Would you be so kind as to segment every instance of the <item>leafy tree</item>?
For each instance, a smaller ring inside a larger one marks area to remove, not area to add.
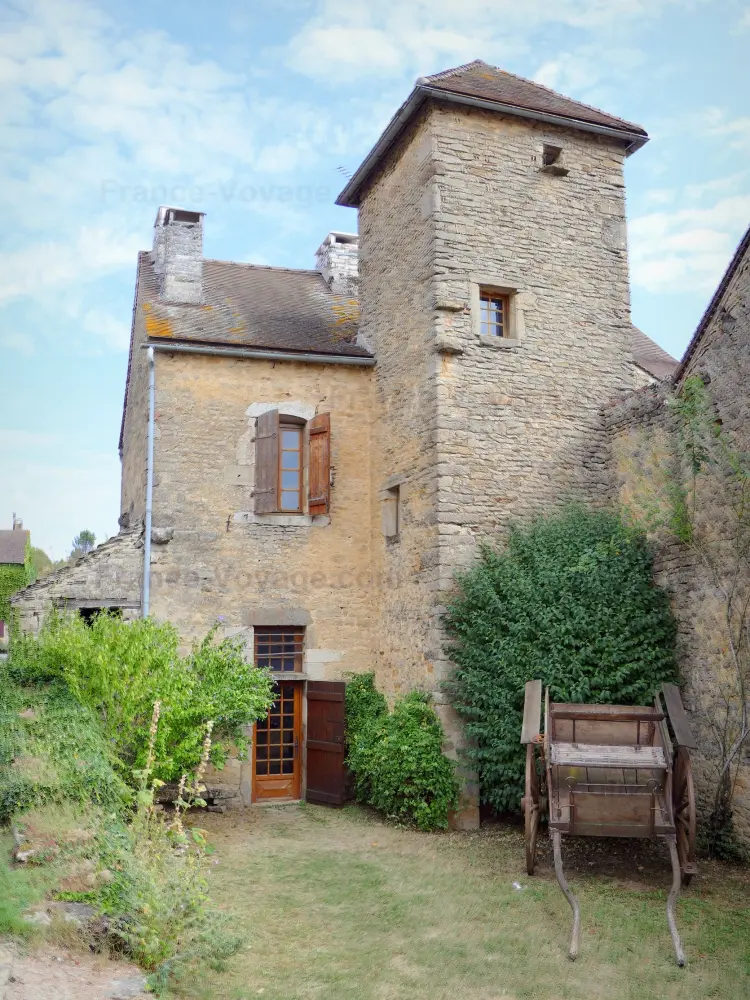
[[[666,594],[652,582],[652,560],[643,535],[611,513],[572,507],[560,514],[512,528],[506,548],[483,547],[479,564],[458,579],[458,593],[448,605],[445,623],[452,641],[448,653],[458,666],[448,688],[455,707],[464,718],[471,745],[467,753],[479,775],[483,799],[498,810],[517,810],[522,793],[524,753],[520,741],[525,681],[540,678],[555,702],[649,704],[662,681],[675,679],[675,627]]]
[[[71,554],[71,558],[82,554],[86,554],[94,548],[96,540],[95,534],[88,530],[82,530],[73,540],[73,550]]]
[[[53,571],[54,565],[50,558],[41,548],[32,546],[30,552],[30,561],[34,579],[42,577]]]
[[[243,644],[234,638],[217,641],[215,628],[185,656],[179,655],[180,637],[173,625],[148,618],[126,623],[112,614],[100,613],[89,627],[79,615],[58,615],[50,611],[38,635],[19,633],[14,637],[8,669],[12,678],[24,684],[45,683],[61,679],[79,702],[98,714],[121,766],[123,779],[130,782],[133,767],[143,767],[148,748],[149,726],[155,700],[162,704],[153,775],[164,781],[179,780],[184,773],[192,772],[200,760],[207,721],[214,721],[211,760],[221,767],[232,744],[246,750],[244,727],[265,715],[273,700],[271,675],[246,663]]]

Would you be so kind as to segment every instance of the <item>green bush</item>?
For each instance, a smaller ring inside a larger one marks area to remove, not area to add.
[[[100,721],[93,711],[80,705],[63,684],[57,682],[45,687],[22,690],[5,673],[0,675],[0,823],[7,823],[16,812],[51,802],[96,803],[109,810],[120,811],[132,797],[118,772],[117,763]]]
[[[389,713],[384,696],[375,689],[373,674],[358,675],[347,685],[346,700],[347,734],[347,763],[354,776],[356,800],[374,807],[392,819],[413,823],[423,831],[447,828],[449,811],[457,805],[458,787],[453,763],[442,754],[443,732],[428,695],[415,691],[397,699],[393,712]]]
[[[483,799],[498,810],[517,810],[522,793],[524,749],[520,744],[525,681],[538,678],[550,689],[551,700],[588,703],[649,704],[662,681],[675,679],[675,627],[666,594],[652,582],[652,560],[644,537],[609,512],[592,512],[576,507],[512,530],[505,550],[483,547],[479,564],[458,579],[458,593],[448,605],[445,623],[452,642],[448,652],[458,667],[448,687],[454,705],[464,718],[471,745],[467,753],[479,775]]]
[[[242,751],[247,747],[242,727],[265,715],[273,700],[270,675],[245,663],[243,646],[238,640],[215,641],[215,629],[185,657],[179,655],[179,636],[173,625],[146,618],[127,623],[112,615],[100,613],[89,627],[78,615],[67,616],[50,614],[38,636],[20,634],[13,637],[9,670],[14,678],[26,684],[62,680],[80,703],[98,715],[112,744],[124,779],[131,782],[132,770],[143,765],[148,739],[148,728],[155,700],[162,701],[162,714],[157,743],[155,777],[165,781],[174,781],[197,766],[207,720],[214,720],[212,762],[221,767],[232,742]]]

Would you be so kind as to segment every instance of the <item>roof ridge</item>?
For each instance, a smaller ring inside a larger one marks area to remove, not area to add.
[[[490,64],[480,59],[475,59],[469,63],[449,69],[424,77],[420,77],[419,80],[430,80],[443,79],[454,75],[476,66],[488,66],[497,69]]]
[[[488,63],[483,60],[474,60],[473,62],[423,79],[430,80],[443,79],[479,65],[488,67],[496,72],[543,90],[557,98],[562,98],[596,113],[619,122],[630,128],[636,127],[642,130],[641,126],[634,122],[630,122],[603,109],[565,94],[537,81],[506,70]],[[525,105],[518,105],[511,101],[499,101],[495,103],[506,103],[514,106],[525,107]]]

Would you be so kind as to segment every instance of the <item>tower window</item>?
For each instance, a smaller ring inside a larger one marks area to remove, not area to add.
[[[505,337],[509,336],[509,296],[492,292],[488,290],[480,289],[480,331],[482,336],[488,336]]]
[[[543,166],[551,166],[559,161],[562,152],[562,148],[557,146],[545,144],[543,147]]]

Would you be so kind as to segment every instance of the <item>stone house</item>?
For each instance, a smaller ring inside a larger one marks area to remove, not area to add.
[[[151,249],[139,255],[120,449],[122,460],[121,533],[76,564],[29,587],[14,602],[27,628],[36,628],[50,603],[84,608],[111,607],[173,620],[187,640],[221,618],[225,633],[244,636],[250,660],[270,666],[281,677],[284,713],[259,728],[258,754],[241,772],[245,799],[297,798],[306,788],[306,729],[313,691],[352,672],[372,670],[390,695],[417,686],[433,689],[453,753],[462,733],[439,689],[451,667],[443,652],[442,601],[456,571],[472,561],[479,539],[500,534],[510,521],[569,500],[606,504],[614,494],[609,429],[601,410],[610,400],[670,375],[677,363],[630,323],[623,164],[649,138],[642,128],[478,61],[418,81],[336,203],[358,208],[359,235],[331,232],[319,247],[312,271],[265,267],[203,258],[204,214],[166,206],[158,210]],[[295,745],[294,757],[276,759],[260,746],[274,727]],[[467,780],[458,825],[477,823],[477,790]]]
[[[23,573],[26,565],[27,552],[30,542],[30,532],[23,529],[23,522],[13,514],[12,529],[0,530],[0,576],[5,568],[9,571],[8,575],[15,588],[23,585],[28,577]],[[0,644],[5,647],[8,637],[8,618],[7,590],[0,594]]]

